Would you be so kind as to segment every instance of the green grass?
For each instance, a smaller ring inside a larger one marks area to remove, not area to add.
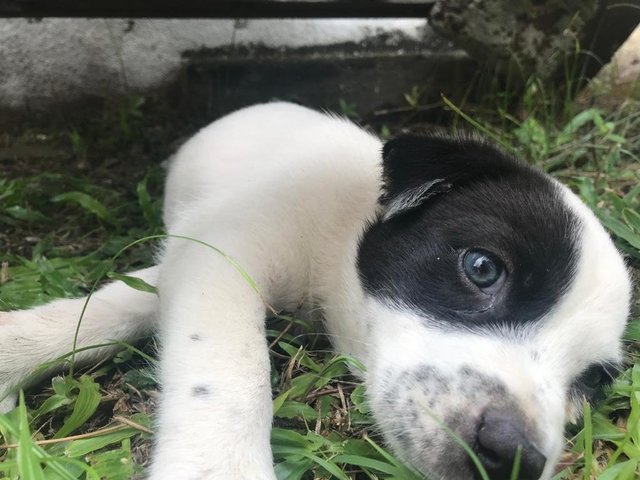
[[[5,143],[17,151],[17,161],[0,165],[0,230],[3,266],[0,270],[0,309],[24,308],[60,297],[85,295],[107,270],[112,278],[131,281],[118,275],[150,264],[154,241],[143,242],[125,250],[112,266],[111,259],[127,245],[146,236],[161,234],[160,203],[163,172],[156,163],[171,150],[171,125],[163,127],[161,136],[154,130],[157,119],[144,118],[141,99],[133,99],[104,113],[95,124],[49,132],[27,131],[7,137]],[[136,347],[126,345],[113,360],[29,387],[15,411],[0,417],[0,478],[51,479],[105,478],[126,479],[141,475],[149,457],[153,410],[158,396],[153,372],[156,347],[152,339]],[[274,421],[272,444],[279,479],[328,478],[413,479],[420,478],[381,446],[361,387],[349,373],[349,368],[362,368],[355,359],[330,353],[329,343],[312,322],[297,318],[294,313],[269,319],[267,329],[273,363]],[[501,104],[478,111],[449,103],[449,111],[455,128],[468,120],[514,152],[546,170],[577,191],[608,228],[636,273],[640,264],[640,115],[637,103],[608,114],[595,109],[578,110],[564,103],[561,110],[532,83],[518,112],[507,112]],[[569,429],[565,464],[556,479],[633,479],[640,475],[640,323],[635,317],[626,334],[628,363],[600,405],[585,408],[584,422]],[[406,98],[410,108],[419,107],[418,88]],[[20,154],[22,147],[38,145],[38,155]],[[343,107],[353,117],[357,109],[343,100]],[[392,133],[387,125],[377,127],[386,135]]]

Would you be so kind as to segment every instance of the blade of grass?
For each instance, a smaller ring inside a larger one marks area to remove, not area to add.
[[[465,113],[460,109],[444,95],[441,96],[445,104],[477,130],[483,133],[495,141],[509,151],[513,151],[513,148],[501,138],[487,126],[475,120]]]
[[[583,474],[584,480],[589,480],[591,477],[591,473],[593,462],[593,428],[591,410],[590,404],[585,400],[583,404],[584,438],[584,462],[585,464]]]
[[[25,479],[34,480],[45,480],[45,476],[39,460],[32,450],[34,446],[31,437],[24,396],[24,392],[20,391],[18,410],[19,422],[19,430],[17,454],[17,462],[21,477]]]
[[[520,467],[523,448],[522,445],[518,445],[515,456],[511,473],[510,480],[518,480],[519,476]]]
[[[479,459],[468,444],[432,413],[426,405],[421,404],[421,406],[427,415],[455,441],[459,446],[463,448],[476,467],[479,474],[483,480],[490,480],[488,475],[484,467]]]

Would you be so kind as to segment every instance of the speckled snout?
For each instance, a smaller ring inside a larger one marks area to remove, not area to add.
[[[454,373],[441,371],[432,366],[424,365],[397,373],[387,369],[375,379],[377,386],[369,391],[385,391],[382,395],[371,394],[371,402],[386,439],[400,457],[431,478],[462,479],[483,478],[470,450],[492,480],[512,479],[513,468],[518,468],[518,479],[535,480],[546,477],[547,457],[552,456],[541,447],[543,443],[549,446],[548,436],[524,411],[521,404],[498,378],[466,366],[461,367]],[[463,442],[469,449],[461,447]]]

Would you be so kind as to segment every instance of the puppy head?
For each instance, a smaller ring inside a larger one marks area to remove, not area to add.
[[[492,480],[509,478],[518,446],[522,448],[519,479],[550,478],[562,448],[564,424],[578,416],[582,399],[591,397],[610,378],[621,358],[621,338],[628,314],[631,286],[622,258],[593,214],[566,187],[490,145],[471,138],[406,135],[386,143],[384,150],[384,190],[379,218],[363,233],[358,256],[358,267],[366,299],[366,314],[373,346],[367,381],[372,407],[385,436],[397,453],[419,470],[436,478],[465,479],[477,476],[477,468],[459,443],[460,439],[474,451]]]

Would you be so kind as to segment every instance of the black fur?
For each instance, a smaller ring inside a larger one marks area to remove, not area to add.
[[[192,396],[197,397],[206,397],[210,395],[210,390],[209,386],[205,385],[197,385],[192,388]]]
[[[436,321],[465,328],[493,325],[519,325],[534,321],[543,316],[572,282],[579,253],[576,241],[581,224],[560,198],[559,187],[541,173],[492,146],[468,137],[448,138],[440,135],[430,136],[405,135],[386,143],[383,154],[384,190],[381,199],[383,209],[408,191],[437,180],[448,188],[426,196],[422,203],[385,219],[384,214],[371,224],[361,240],[358,258],[358,267],[364,287],[369,293],[394,305],[409,307]],[[503,287],[494,294],[487,294],[468,280],[461,268],[461,256],[469,249],[482,249],[493,253],[504,262],[508,275]]]
[[[574,401],[580,403],[587,399],[591,404],[599,402],[604,396],[604,392],[605,388],[611,385],[619,367],[618,365],[612,364],[593,364],[584,371],[572,384],[570,388],[570,395]]]

